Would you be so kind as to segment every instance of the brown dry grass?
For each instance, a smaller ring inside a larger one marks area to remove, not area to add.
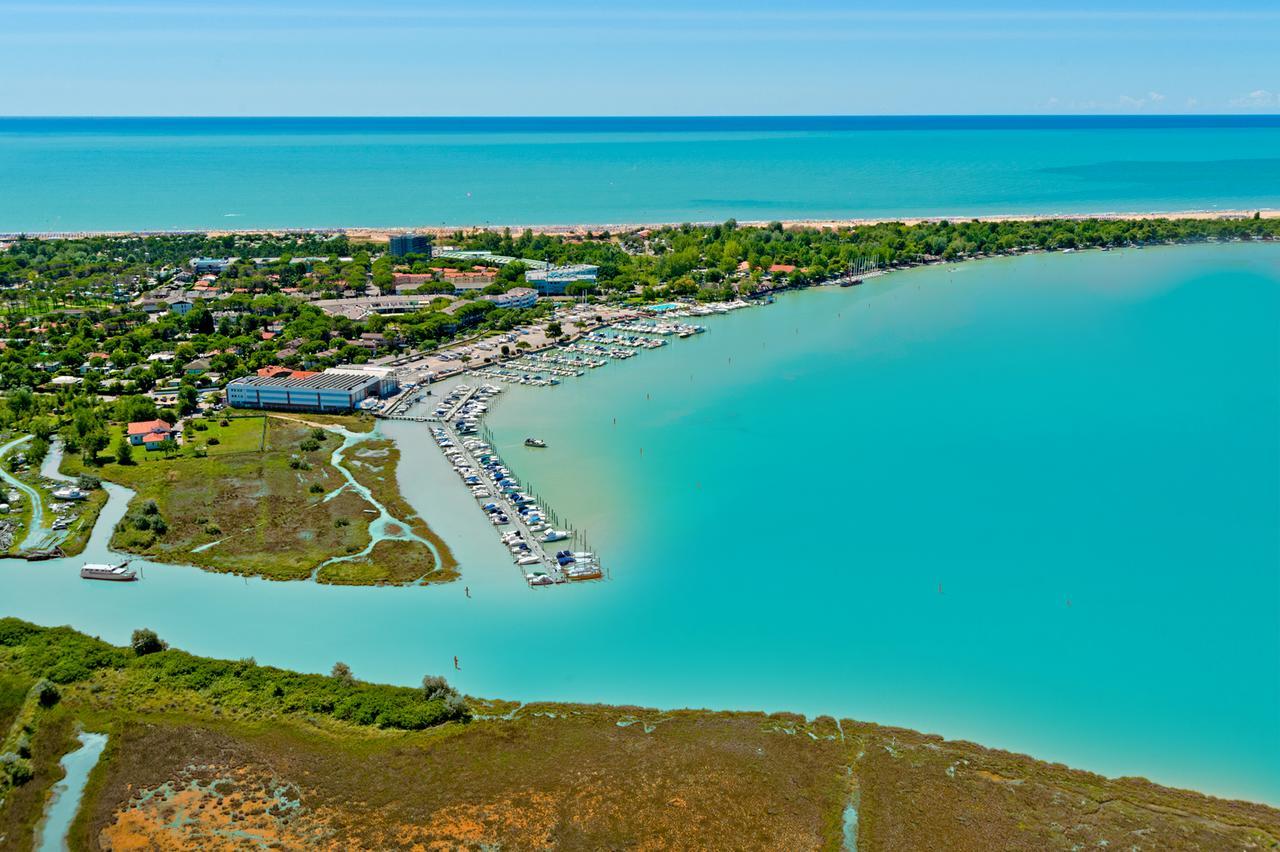
[[[116,849],[232,849],[249,835],[283,849],[835,849],[840,847],[841,812],[855,787],[860,796],[859,850],[940,849],[1274,849],[1280,845],[1280,813],[1264,806],[1222,800],[1133,780],[1111,780],[1021,756],[901,730],[826,718],[697,711],[672,712],[576,705],[528,705],[501,719],[514,705],[488,705],[492,718],[420,733],[334,730],[290,722],[253,725],[170,718],[134,718],[123,725],[104,782],[81,823],[82,843]]]

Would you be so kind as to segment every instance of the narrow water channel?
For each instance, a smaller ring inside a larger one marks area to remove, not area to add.
[[[67,839],[71,824],[78,810],[90,772],[98,762],[108,740],[107,734],[82,731],[78,734],[81,746],[65,755],[59,763],[65,772],[64,778],[55,784],[40,824],[36,828],[34,847],[38,852],[60,852],[69,848]]]
[[[31,517],[25,537],[19,545],[19,549],[25,551],[37,548],[49,532],[43,525],[43,503],[38,491],[11,474],[0,463],[0,478],[23,493],[31,506]],[[33,436],[27,435],[0,446],[0,460],[13,448],[30,440]]]

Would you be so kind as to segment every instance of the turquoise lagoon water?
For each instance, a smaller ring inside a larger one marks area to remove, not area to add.
[[[217,228],[599,223],[1029,213],[1280,208],[1280,116],[1078,117],[857,117],[518,119],[36,119],[0,118],[0,232]]]
[[[81,583],[78,561],[0,564],[2,611],[44,623],[69,623],[119,643],[141,625],[192,651],[322,671],[342,659],[361,677],[413,684],[424,672],[443,672],[472,695],[829,713],[962,737],[1088,768],[1280,804],[1280,245],[1230,245],[1032,256],[897,272],[857,288],[786,293],[773,304],[707,320],[710,331],[548,389],[514,388],[502,396],[489,420],[509,462],[563,516],[586,532],[612,572],[609,582],[528,590],[472,501],[417,423],[388,424],[403,450],[401,486],[463,560],[464,582],[440,588],[382,589],[267,583],[167,566],[146,566],[146,581],[131,585]],[[114,498],[84,558],[104,559],[107,530],[124,509]],[[546,451],[520,446],[526,434],[546,438]]]

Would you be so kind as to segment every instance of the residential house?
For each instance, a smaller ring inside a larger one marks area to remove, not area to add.
[[[161,420],[131,422],[127,428],[127,436],[130,443],[136,446],[140,445],[149,450],[158,449],[161,443],[170,439],[176,440],[181,431]]]

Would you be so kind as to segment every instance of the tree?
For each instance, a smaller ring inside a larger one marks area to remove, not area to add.
[[[94,465],[98,464],[97,453],[110,445],[110,438],[104,430],[98,429],[83,436],[81,440],[81,448],[82,458],[85,463]]]
[[[8,394],[7,401],[10,409],[18,419],[22,419],[33,411],[35,404],[35,396],[30,388],[25,386],[17,388]]]
[[[349,666],[343,662],[339,661],[334,664],[330,676],[346,684],[351,684],[355,682],[354,676]]]
[[[127,437],[121,437],[116,447],[115,456],[116,461],[119,465],[126,466],[134,464],[133,452],[132,446]]]
[[[179,389],[178,398],[178,412],[180,416],[187,416],[195,412],[198,408],[198,393],[195,387],[184,383]]]
[[[168,649],[167,643],[160,639],[154,630],[146,629],[137,629],[132,632],[131,644],[132,649],[137,656],[143,656]]]
[[[563,330],[559,321],[553,320],[547,324],[546,329],[548,336],[555,338],[562,336]]]
[[[443,676],[433,675],[425,675],[422,681],[422,692],[425,700],[445,699],[452,695],[457,695],[456,690],[448,684],[447,680]]]

